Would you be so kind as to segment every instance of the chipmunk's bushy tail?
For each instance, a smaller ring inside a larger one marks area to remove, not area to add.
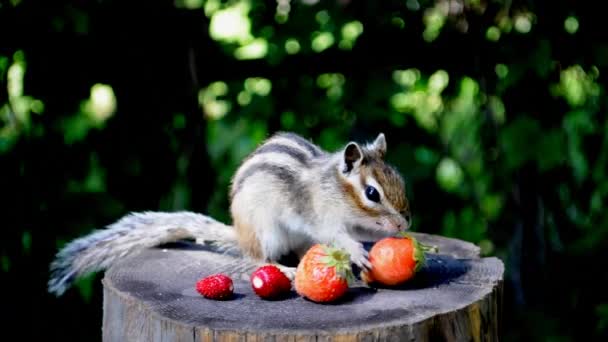
[[[97,230],[90,234],[71,242],[58,252],[50,267],[51,276],[48,285],[48,291],[58,296],[62,295],[72,284],[79,277],[92,272],[107,269],[119,260],[150,247],[179,240],[191,238],[201,241],[213,241],[223,247],[237,246],[236,235],[232,227],[223,224],[207,216],[190,212],[142,212],[127,215],[105,229]]]

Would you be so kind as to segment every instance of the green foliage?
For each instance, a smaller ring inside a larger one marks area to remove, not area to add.
[[[94,281],[97,275],[96,273],[92,273],[78,279],[74,285],[78,290],[81,296],[85,302],[90,303],[91,299],[92,299],[94,286]]]
[[[2,269],[2,271],[6,273],[10,271],[11,265],[10,260],[7,255],[2,255],[0,258],[0,262]]]

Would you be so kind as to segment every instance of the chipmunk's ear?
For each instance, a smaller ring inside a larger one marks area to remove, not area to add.
[[[345,148],[343,154],[342,166],[341,169],[343,173],[347,173],[359,167],[361,163],[363,158],[363,154],[358,144],[354,142],[350,142]]]
[[[387,149],[387,145],[384,133],[380,133],[375,140],[372,145],[372,150],[376,151],[380,156],[380,157],[384,157],[386,153]]]

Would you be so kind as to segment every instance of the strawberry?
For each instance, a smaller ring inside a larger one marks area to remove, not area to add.
[[[371,271],[367,272],[362,272],[361,277],[365,282],[370,283],[377,282],[381,284],[391,286],[401,284],[414,277],[414,276],[426,262],[424,251],[434,250],[434,247],[427,246],[420,243],[413,237],[405,234],[400,235],[402,236],[385,238],[375,243],[369,252],[369,260],[372,265]]]
[[[317,244],[309,249],[300,261],[296,270],[295,283],[295,288],[297,293],[315,302],[329,302],[337,300],[347,292],[349,282],[353,277],[348,254],[342,250],[325,245]]]
[[[228,299],[232,296],[233,292],[233,282],[231,278],[223,274],[214,274],[199,280],[196,284],[196,289],[199,293],[205,297],[210,299],[221,300]]]
[[[288,293],[291,289],[291,282],[287,276],[277,267],[273,265],[265,265],[255,270],[251,275],[251,284],[255,293],[262,298],[267,299],[276,299]]]

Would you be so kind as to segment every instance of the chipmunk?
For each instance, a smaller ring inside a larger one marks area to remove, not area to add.
[[[362,241],[374,241],[409,228],[411,221],[404,180],[396,169],[383,161],[388,147],[384,134],[380,133],[373,143],[361,145],[353,141],[334,153],[324,151],[310,141],[294,133],[280,132],[268,138],[243,161],[232,178],[230,190],[230,210],[234,227],[225,225],[207,216],[191,212],[151,212],[131,213],[105,229],[96,231],[87,236],[76,239],[59,251],[51,265],[51,277],[48,284],[49,291],[59,296],[67,290],[75,279],[88,273],[108,268],[118,260],[147,248],[188,238],[194,238],[197,242],[212,241],[225,248],[235,247],[245,255],[260,262],[277,264],[288,276],[293,277],[295,269],[283,266],[277,262],[291,252],[301,257],[314,243],[331,244],[348,252],[353,263],[362,269],[371,269]]]

